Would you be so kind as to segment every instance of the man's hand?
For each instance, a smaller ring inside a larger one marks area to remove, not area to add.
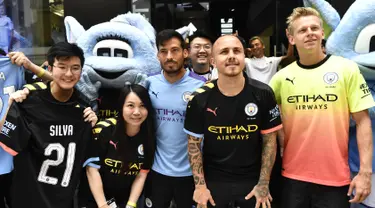
[[[364,200],[365,200],[367,196],[371,193],[371,180],[372,174],[371,172],[365,173],[363,173],[359,172],[353,179],[351,183],[349,188],[348,195],[349,196],[352,194],[354,189],[355,189],[355,194],[354,198],[349,201],[351,203],[360,203]]]
[[[92,126],[93,127],[94,127],[98,120],[98,118],[94,111],[90,108],[92,107],[88,107],[84,109],[84,121],[86,122],[90,122]]]
[[[209,189],[205,186],[196,186],[193,196],[194,201],[197,203],[197,208],[206,208],[207,206],[207,202],[209,201],[213,207],[214,205],[215,207],[215,203],[212,197]]]
[[[248,200],[254,196],[256,197],[256,208],[260,208],[261,204],[262,206],[262,208],[271,208],[271,204],[272,198],[269,192],[269,190],[268,183],[258,183],[253,189],[245,198],[247,200]]]
[[[13,102],[14,101],[18,102],[16,103],[21,103],[26,99],[29,94],[29,89],[25,88],[24,89],[16,91],[16,92],[10,94],[9,97],[9,102],[8,100],[9,107]]]
[[[8,56],[10,59],[12,64],[15,64],[19,66],[23,66],[24,68],[29,69],[32,64],[32,62],[26,57],[24,53],[20,52],[10,52],[8,55]]]

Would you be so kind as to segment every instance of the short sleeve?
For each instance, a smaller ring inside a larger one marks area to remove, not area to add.
[[[276,102],[276,103],[280,105],[281,103],[281,92],[280,94],[281,88],[279,79],[279,75],[277,72],[272,78],[270,81],[269,86],[272,88]]]
[[[279,107],[275,100],[274,95],[271,89],[270,89],[266,91],[265,90],[262,102],[261,111],[262,118],[261,123],[261,134],[266,134],[274,132],[282,128],[282,126]]]
[[[31,134],[28,128],[27,129],[27,124],[17,103],[14,102],[10,107],[0,134],[0,145],[5,151],[14,156],[20,152],[25,149],[28,144]]]
[[[196,96],[194,96],[192,100],[188,103],[186,113],[185,121],[184,126],[184,130],[187,134],[198,138],[202,138],[204,134],[204,124],[203,111],[201,106],[199,106],[198,101]]]
[[[86,156],[86,160],[83,165],[83,167],[88,166],[100,169],[101,165],[101,160],[103,160],[106,152],[107,150],[107,146],[108,140],[105,139],[105,129],[95,126],[93,129],[92,137],[88,145],[87,153]]]
[[[347,97],[349,105],[349,109],[351,113],[353,113],[368,109],[374,106],[375,103],[370,90],[365,80],[359,70],[358,66],[354,63],[350,66],[354,68],[355,68],[351,74],[348,81],[347,87],[348,97]]]

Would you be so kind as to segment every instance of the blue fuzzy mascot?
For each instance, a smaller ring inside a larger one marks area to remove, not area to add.
[[[101,119],[109,117],[117,116],[118,112],[114,110],[114,105],[117,101],[119,90],[127,83],[138,83],[144,85],[147,75],[160,71],[160,65],[157,56],[157,51],[155,41],[155,31],[151,24],[140,14],[128,13],[116,17],[107,22],[101,23],[93,26],[87,30],[73,17],[67,16],[65,20],[66,33],[68,42],[75,43],[83,49],[85,56],[85,64],[83,68],[82,76],[77,85],[77,89],[85,95],[90,103],[97,108]]]
[[[341,20],[338,13],[330,4],[323,0],[304,0],[305,6],[311,6],[318,10],[324,20],[328,25],[328,29],[332,31],[327,40],[326,45],[327,53],[344,57],[356,62],[365,78],[370,91],[371,91],[373,98],[375,94],[375,0],[356,0],[350,7]],[[349,149],[349,165],[353,176],[359,172],[360,161],[357,142],[356,141],[356,124],[352,121],[350,126]],[[372,165],[373,169],[372,186],[372,192],[362,204],[352,204],[352,208],[375,208],[375,160],[374,158],[375,154],[373,154],[373,158]],[[370,108],[369,112],[372,123],[373,131],[372,129],[373,138],[375,138],[375,108]],[[363,86],[363,90],[367,90],[367,86]]]

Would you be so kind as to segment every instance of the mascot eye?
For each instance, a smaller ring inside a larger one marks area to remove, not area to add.
[[[110,57],[111,55],[111,49],[109,48],[98,48],[97,51],[97,56],[103,56]]]
[[[114,57],[121,57],[128,58],[128,52],[127,50],[119,49],[115,49],[114,52]]]
[[[127,42],[119,40],[108,39],[106,40],[102,40],[98,42],[95,46],[93,50],[93,55],[98,56],[114,57],[127,58],[133,58],[134,54],[133,55],[133,50],[129,44]]]
[[[364,54],[375,51],[375,24],[371,24],[371,25],[366,26],[359,34],[356,41],[355,47],[355,51],[358,53]]]

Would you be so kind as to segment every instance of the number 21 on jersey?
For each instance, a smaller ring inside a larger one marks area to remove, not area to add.
[[[58,166],[62,163],[63,163],[65,156],[65,148],[59,143],[51,143],[45,148],[44,155],[46,156],[50,156],[54,150],[57,154],[57,158],[56,160],[52,160],[48,159],[44,161],[41,167],[38,178],[38,181],[49,184],[54,185],[55,185],[59,182],[57,178],[49,176],[47,176],[48,169],[52,166]],[[63,177],[61,181],[61,186],[64,187],[68,187],[69,185],[70,180],[74,164],[76,148],[76,144],[72,142],[68,144],[68,151],[66,156],[67,158],[66,162],[66,166]]]

